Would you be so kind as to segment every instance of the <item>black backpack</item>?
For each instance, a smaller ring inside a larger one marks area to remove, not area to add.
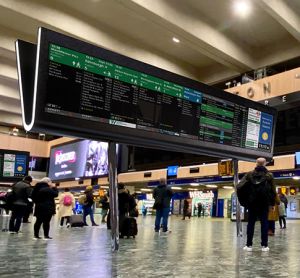
[[[240,205],[244,207],[248,207],[249,205],[249,199],[251,188],[251,184],[249,180],[248,174],[246,174],[241,180],[238,184],[237,187],[237,195]]]

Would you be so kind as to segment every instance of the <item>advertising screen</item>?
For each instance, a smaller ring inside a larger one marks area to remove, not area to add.
[[[91,140],[83,140],[71,143],[58,146],[51,148],[50,156],[49,171],[49,176],[53,181],[62,180],[71,180],[76,178],[91,177],[103,176],[108,174],[108,143],[104,142],[100,142]]]
[[[53,132],[73,135],[77,136],[87,134],[92,137],[148,147],[154,147],[177,151],[211,154],[225,157],[252,158],[259,156],[272,157],[274,134],[277,113],[274,109],[206,85],[201,83],[135,60],[130,58],[40,27],[37,49],[36,71],[31,122],[25,122],[25,129],[31,129],[42,130],[47,129]],[[18,57],[18,69],[20,73],[22,59]]]
[[[300,152],[296,152],[295,154],[296,160],[296,165],[300,165]]]
[[[4,150],[0,150],[0,178],[3,180],[9,180],[20,179],[26,176],[28,172],[28,169],[29,155],[27,152],[23,152]]]
[[[167,176],[169,177],[173,176],[177,176],[178,166],[168,166],[167,171]]]

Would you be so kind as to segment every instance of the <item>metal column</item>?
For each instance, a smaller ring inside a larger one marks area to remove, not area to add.
[[[109,142],[108,147],[108,152],[109,174],[109,187],[110,207],[110,211],[111,233],[111,243],[112,251],[118,251],[119,249],[119,220],[118,195],[117,172],[117,160],[116,143],[114,142]]]
[[[234,181],[234,185],[236,196],[236,221],[237,235],[238,237],[242,237],[242,231],[241,214],[241,207],[237,197],[237,186],[239,181],[238,172],[238,161],[237,159],[233,159],[233,163]]]

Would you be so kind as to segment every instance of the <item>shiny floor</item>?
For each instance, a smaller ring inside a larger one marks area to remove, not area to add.
[[[139,233],[136,239],[121,239],[120,244],[120,252],[113,254],[110,249],[110,235],[105,226],[67,229],[58,227],[57,218],[53,220],[51,229],[52,241],[33,241],[32,236],[32,224],[23,224],[22,233],[14,236],[0,231],[0,278],[13,277],[73,277],[106,277],[211,277],[300,277],[300,221],[289,221],[287,230],[280,230],[277,223],[276,236],[270,239],[270,253],[264,253],[260,252],[259,227],[258,222],[253,253],[242,251],[246,237],[236,238],[235,224],[225,219],[194,219],[184,221],[173,215],[170,222],[172,233],[166,236],[158,235],[153,232],[154,217],[148,216],[146,218],[138,217]],[[245,234],[245,223],[243,229]]]

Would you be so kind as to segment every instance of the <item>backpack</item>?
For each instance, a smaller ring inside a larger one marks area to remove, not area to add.
[[[79,204],[81,205],[85,205],[86,203],[87,198],[85,194],[84,195],[80,195],[78,199]]]
[[[63,205],[66,206],[71,206],[72,204],[72,197],[69,195],[65,195],[63,199]]]
[[[238,200],[241,206],[246,207],[250,206],[249,205],[249,197],[251,189],[251,184],[249,181],[248,175],[246,174],[238,184],[237,187],[237,194]]]

